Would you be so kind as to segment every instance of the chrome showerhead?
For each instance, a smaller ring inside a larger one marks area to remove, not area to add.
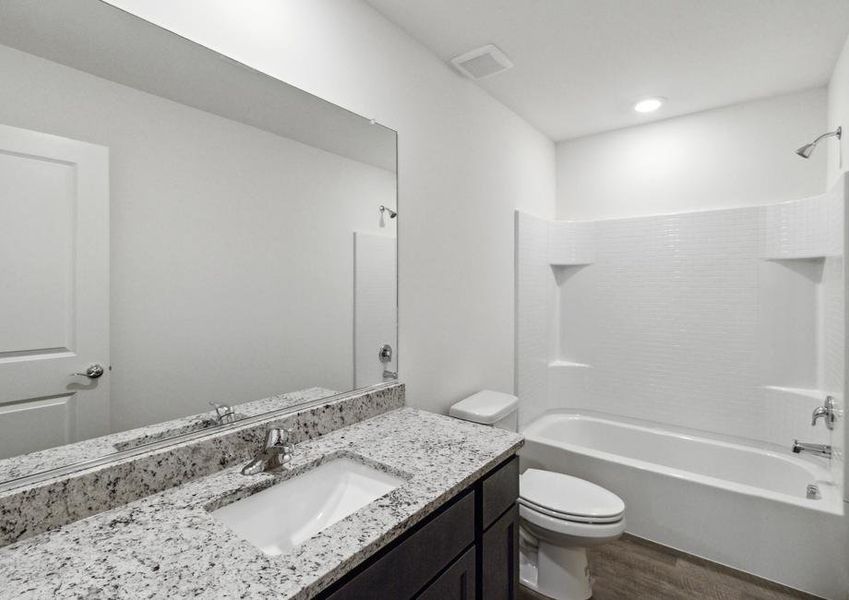
[[[391,220],[397,217],[397,212],[383,205],[380,205],[379,209],[382,215],[387,212]]]
[[[838,127],[836,130],[822,134],[813,141],[797,149],[796,154],[806,159],[810,158],[819,142],[824,139],[830,137],[835,137],[839,140],[842,136],[842,127]]]
[[[801,147],[796,150],[796,154],[803,158],[808,159],[812,154],[816,146],[817,145],[813,143],[809,143]]]

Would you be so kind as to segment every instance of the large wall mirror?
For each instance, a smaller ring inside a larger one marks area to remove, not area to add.
[[[396,133],[97,0],[4,0],[0,5],[0,445],[0,481],[7,481],[278,409],[391,380],[397,371],[396,248]]]

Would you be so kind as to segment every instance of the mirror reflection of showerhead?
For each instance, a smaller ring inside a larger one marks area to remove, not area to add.
[[[388,213],[388,216],[392,219],[396,218],[398,213],[395,211],[383,205],[380,205],[379,209],[381,213],[381,217],[382,215],[383,217],[384,213]]]
[[[814,151],[817,145],[820,141],[829,137],[835,137],[839,140],[842,136],[842,127],[838,127],[836,130],[822,134],[810,143],[804,145],[796,150],[796,154],[806,159],[810,158]]]

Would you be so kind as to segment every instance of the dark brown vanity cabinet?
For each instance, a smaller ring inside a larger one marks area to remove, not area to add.
[[[327,600],[516,600],[518,587],[518,510],[515,502],[518,496],[518,458],[513,456],[456,496],[437,511],[324,592],[318,597]]]

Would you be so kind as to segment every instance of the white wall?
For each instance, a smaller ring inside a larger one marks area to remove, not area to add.
[[[104,145],[110,149],[111,275],[111,370],[112,428],[116,431],[205,411],[208,401],[235,403],[314,386],[345,390],[353,385],[353,231],[380,231],[378,205],[395,203],[395,173],[333,154],[0,46],[2,123]]]
[[[755,205],[797,199],[824,192],[826,152],[817,152],[809,161],[796,156],[794,150],[826,130],[826,90],[821,88],[798,93],[736,105],[559,143],[557,147],[557,216],[563,219],[585,219],[614,218]]]
[[[518,207],[547,217],[554,213],[555,164],[553,143],[495,100],[448,68],[417,42],[359,0],[253,0],[249,3],[226,0],[177,0],[155,3],[144,0],[111,0],[115,4],[294,85],[393,128],[399,132],[399,168],[400,372],[408,387],[408,403],[435,411],[445,411],[450,403],[481,388],[513,391],[514,343],[513,210]]]
[[[836,65],[828,87],[828,130],[832,130],[841,125],[843,129],[842,139],[839,144],[832,140],[827,141],[828,171],[827,175],[829,183],[833,183],[837,178],[839,174],[849,169],[849,37],[846,43]]]

